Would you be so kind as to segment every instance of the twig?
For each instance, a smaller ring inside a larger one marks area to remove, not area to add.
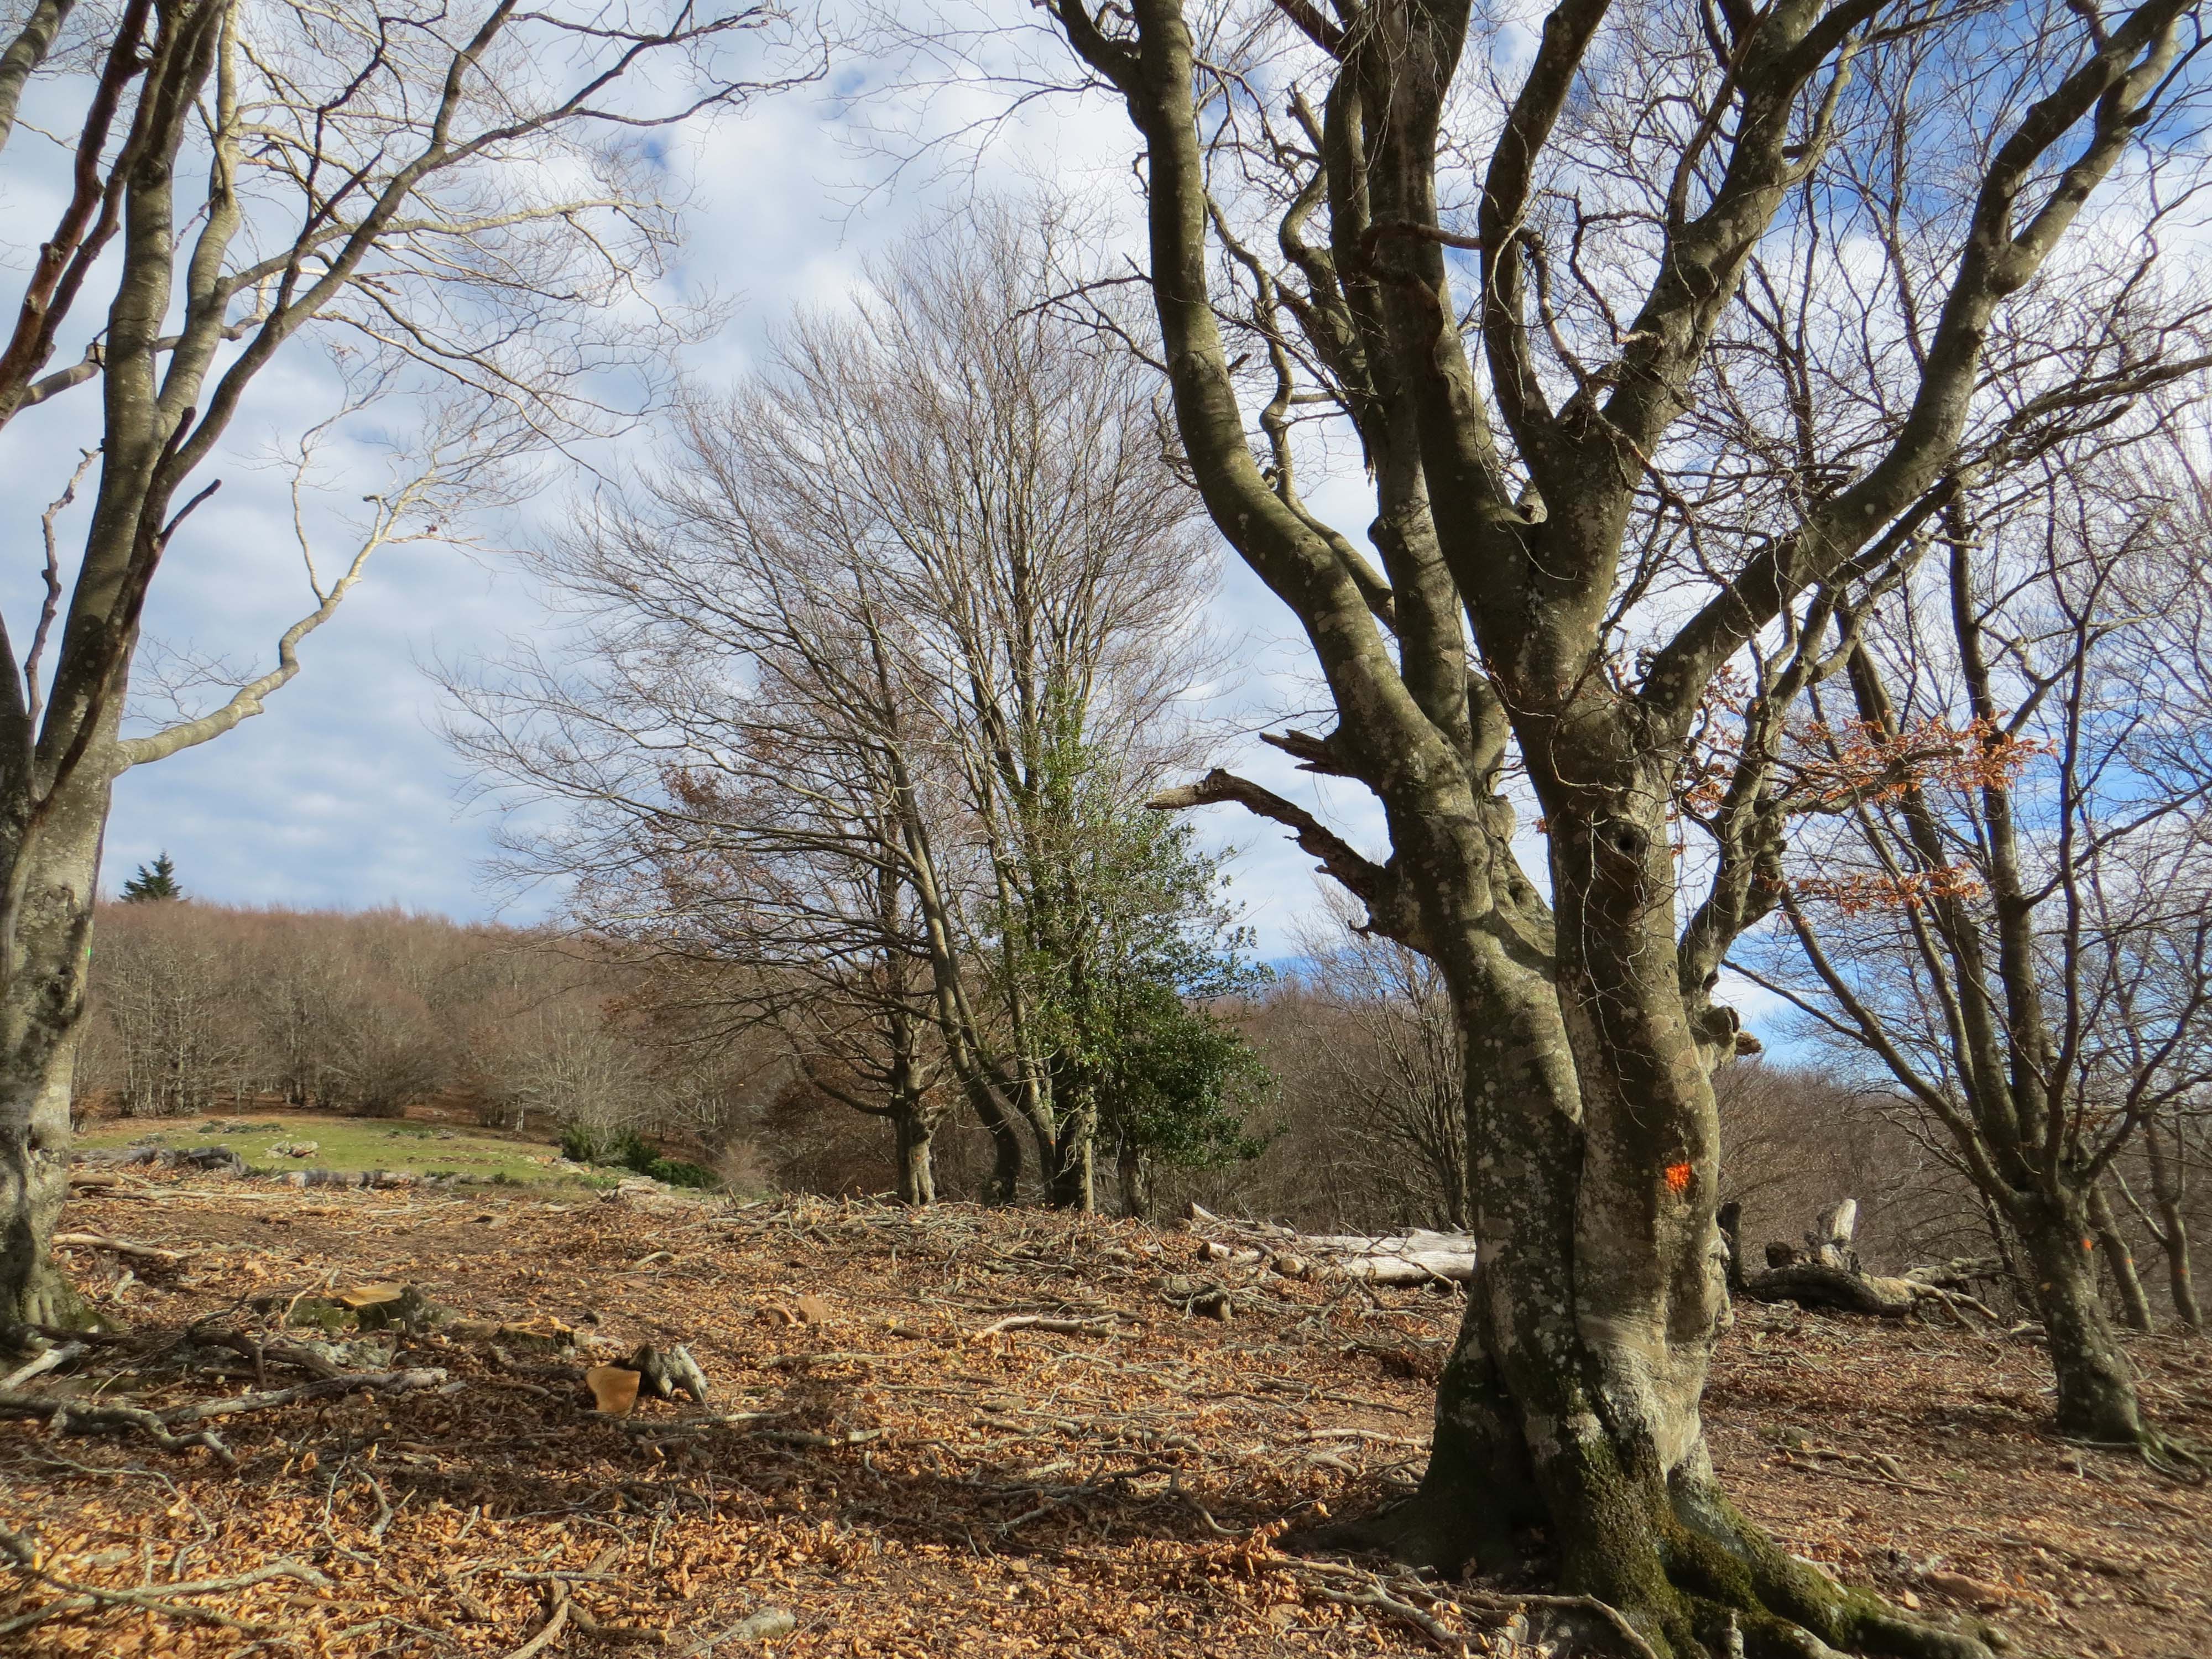
[[[1322,1589],[1316,1592],[1326,1601],[1342,1605],[1367,1607],[1380,1609],[1416,1626],[1448,1652],[1462,1650],[1465,1645],[1465,1638],[1449,1630],[1413,1605],[1393,1597],[1384,1589],[1379,1577],[1364,1591],[1347,1592]]]
[[[134,1428],[163,1451],[178,1452],[197,1445],[206,1448],[228,1466],[235,1467],[235,1458],[212,1431],[202,1431],[182,1436],[173,1435],[162,1415],[138,1408],[109,1405],[88,1406],[75,1401],[0,1392],[0,1417],[30,1417],[47,1419],[53,1432],[85,1434]]]
[[[407,1393],[438,1386],[447,1381],[447,1371],[438,1367],[370,1373],[348,1373],[275,1390],[257,1392],[190,1405],[161,1414],[165,1424],[177,1425],[273,1408],[302,1401],[339,1396],[358,1390],[380,1394]]]
[[[1425,1449],[1431,1443],[1428,1437],[1410,1437],[1350,1427],[1340,1427],[1300,1431],[1291,1436],[1295,1440],[1310,1442],[1328,1441],[1358,1441]]]
[[[116,1605],[257,1634],[268,1628],[169,1599],[174,1596],[218,1594],[244,1589],[276,1578],[292,1578],[319,1588],[328,1588],[331,1581],[311,1565],[286,1559],[231,1577],[175,1583],[161,1586],[163,1595],[77,1583],[35,1565],[35,1551],[29,1540],[0,1525],[0,1548],[15,1571],[64,1592],[64,1598],[0,1624],[1,1638],[52,1619],[102,1605]]]
[[[507,1656],[505,1659],[530,1659],[546,1650],[557,1639],[571,1617],[572,1605],[562,1589],[556,1595],[553,1611],[544,1624],[532,1638]]]
[[[0,1381],[0,1391],[4,1391],[67,1363],[82,1354],[86,1350],[82,1344],[66,1344],[50,1347]]]
[[[1098,1334],[1112,1325],[1114,1321],[1111,1316],[1075,1320],[1031,1315],[1018,1315],[1000,1320],[971,1334],[969,1340],[980,1340],[993,1335],[1019,1329],[1036,1329],[1054,1334]]]
[[[349,1373],[283,1389],[193,1403],[161,1412],[104,1403],[94,1405],[14,1393],[0,1393],[0,1417],[38,1417],[55,1425],[55,1431],[82,1434],[122,1430],[136,1430],[167,1452],[198,1445],[205,1447],[228,1465],[235,1467],[235,1458],[211,1431],[178,1435],[171,1431],[182,1426],[312,1400],[339,1396],[359,1389],[379,1394],[406,1393],[441,1384],[447,1379],[444,1370],[422,1369],[380,1373]]]
[[[655,1628],[635,1626],[602,1623],[589,1613],[580,1604],[571,1601],[574,1621],[579,1630],[589,1638],[611,1643],[666,1647],[673,1644],[678,1639],[666,1632]]]
[[[134,1259],[157,1262],[162,1265],[174,1267],[188,1259],[190,1254],[135,1243],[91,1233],[68,1232],[54,1234],[52,1243],[56,1248],[78,1248],[106,1251]]]
[[[884,1431],[881,1428],[872,1428],[837,1435],[795,1431],[769,1431],[757,1437],[771,1443],[811,1449],[833,1448],[860,1444],[880,1438]]]
[[[1619,1609],[1593,1596],[1516,1593],[1494,1595],[1469,1589],[1448,1594],[1418,1580],[1395,1580],[1398,1589],[1468,1611],[1509,1613],[1533,1609],[1577,1612],[1594,1616],[1606,1622],[1637,1659],[1658,1659],[1656,1652]],[[1366,1580],[1379,1591],[1382,1582],[1373,1575],[1349,1566],[1279,1555],[1270,1563],[1293,1574],[1302,1571],[1339,1579]],[[1463,1639],[1454,1635],[1448,1638],[1455,1644]]]

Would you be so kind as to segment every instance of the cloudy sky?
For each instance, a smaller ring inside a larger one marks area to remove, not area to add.
[[[461,916],[538,917],[558,895],[504,893],[486,878],[493,818],[464,804],[464,780],[437,732],[441,696],[427,667],[490,654],[543,623],[537,601],[514,562],[496,553],[418,544],[388,548],[338,614],[304,646],[305,672],[257,717],[217,741],[125,775],[118,787],[104,872],[110,890],[165,849],[190,892],[222,902],[345,908],[391,904]],[[674,281],[689,295],[713,292],[730,306],[728,324],[686,367],[709,383],[741,373],[767,331],[798,304],[832,302],[855,283],[869,256],[977,188],[1018,188],[1037,177],[1108,194],[1126,189],[1133,137],[1118,107],[1063,98],[1039,104],[980,151],[950,147],[894,167],[918,121],[947,132],[999,107],[1003,94],[982,88],[938,89],[920,115],[911,87],[889,93],[884,64],[849,58],[830,80],[683,133],[669,161],[690,193],[687,246]],[[331,409],[335,381],[314,343],[301,341],[261,378],[216,466],[222,489],[191,519],[167,556],[149,606],[141,692],[164,657],[252,672],[271,661],[277,634],[311,605],[292,532],[288,471],[271,463],[276,444]],[[12,637],[25,641],[39,604],[40,516],[96,432],[97,387],[87,386],[0,434],[0,459],[13,486],[1,507],[17,553],[0,577]],[[1237,848],[1237,884],[1267,956],[1293,954],[1295,923],[1318,906],[1309,862],[1275,832],[1219,808],[1202,815],[1215,845]],[[1288,615],[1239,568],[1224,571],[1218,622],[1249,643],[1236,707],[1249,724],[1303,702]],[[58,151],[39,152],[20,129],[0,181],[0,210],[22,226],[51,223],[59,203]],[[1318,805],[1357,838],[1373,846],[1380,823],[1364,799],[1341,789],[1324,798],[1279,755],[1246,739],[1230,758],[1239,769]],[[485,547],[518,545],[575,496],[575,478],[548,469],[534,499],[475,526]],[[341,449],[324,505],[349,503],[380,480],[373,455]],[[58,520],[64,562],[82,538],[82,502]],[[1348,490],[1343,514],[1355,526],[1365,519]],[[30,250],[15,247],[5,263],[20,273]],[[25,114],[45,125],[35,87]]]

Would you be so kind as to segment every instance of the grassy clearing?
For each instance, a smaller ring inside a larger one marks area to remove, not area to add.
[[[166,1147],[229,1146],[257,1170],[277,1170],[316,1168],[345,1171],[370,1170],[455,1174],[479,1181],[576,1187],[605,1186],[612,1176],[586,1176],[556,1167],[556,1146],[484,1130],[371,1119],[351,1119],[311,1113],[258,1112],[216,1118],[161,1121],[144,1119],[109,1120],[86,1126],[77,1140],[88,1148],[155,1144]],[[272,1150],[279,1145],[314,1141],[317,1151],[304,1158],[284,1156]]]

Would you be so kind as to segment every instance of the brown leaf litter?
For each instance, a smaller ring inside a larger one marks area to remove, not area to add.
[[[1207,1260],[1192,1235],[1112,1220],[949,1206],[926,1212],[801,1199],[740,1207],[316,1193],[182,1176],[98,1190],[71,1205],[69,1265],[123,1334],[20,1389],[153,1412],[357,1370],[418,1379],[381,1394],[318,1395],[206,1420],[222,1449],[159,1450],[140,1433],[58,1434],[46,1418],[0,1424],[0,1519],[21,1553],[0,1582],[0,1650],[31,1655],[581,1655],[633,1649],[730,1656],[1261,1656],[1565,1652],[1497,1586],[1440,1586],[1283,1554],[1275,1541],[1289,1526],[1374,1507],[1419,1476],[1434,1375],[1459,1310],[1458,1293],[1369,1287]],[[2053,1437],[2047,1368],[2033,1341],[1752,1307],[1725,1345],[1710,1397],[1715,1458],[1739,1502],[1801,1556],[1940,1617],[1988,1616],[2027,1655],[2199,1659],[2212,1650],[2212,1499],[2124,1458]],[[2148,1403],[2171,1429],[2212,1440],[2205,1346],[2162,1338],[2133,1345]],[[585,1371],[684,1346],[709,1384],[705,1404],[638,1393],[627,1416],[595,1410]],[[383,1330],[301,1318],[373,1289],[360,1308],[407,1310]]]

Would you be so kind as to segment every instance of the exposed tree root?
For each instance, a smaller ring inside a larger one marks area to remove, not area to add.
[[[1708,1485],[1686,1492],[1648,1530],[1655,1547],[1607,1562],[1605,1594],[1536,1595],[1421,1586],[1423,1595],[1491,1612],[1525,1609],[1571,1617],[1613,1650],[1645,1659],[1834,1659],[1841,1653],[1881,1654],[1895,1659],[1990,1659],[1991,1650],[1977,1637],[1907,1618],[1871,1594],[1842,1588],[1787,1555]],[[1285,1545],[1382,1556],[1402,1570],[1453,1577],[1470,1564],[1472,1528],[1449,1512],[1456,1508],[1424,1494],[1373,1515],[1285,1540]],[[1370,1574],[1355,1574],[1369,1589],[1351,1595],[1389,1613],[1396,1611],[1374,1597],[1394,1592],[1401,1601],[1419,1580],[1386,1581]]]
[[[2062,1436],[2068,1443],[2100,1450],[2124,1453],[2139,1458],[2147,1467],[2172,1480],[2189,1485],[2202,1485],[2212,1477],[2212,1449],[2146,1425],[2129,1437],[2110,1440]]]
[[[89,1302],[48,1257],[43,1257],[32,1266],[27,1283],[20,1293],[20,1305],[0,1316],[0,1331],[11,1332],[42,1327],[70,1332],[101,1329],[105,1322]]]
[[[1637,1659],[1656,1659],[1656,1651],[1619,1610],[1593,1597],[1540,1594],[1493,1593],[1459,1584],[1447,1588],[1408,1574],[1389,1577],[1329,1563],[1300,1560],[1292,1570],[1362,1588],[1340,1590],[1322,1588],[1316,1592],[1330,1601],[1370,1607],[1415,1626],[1452,1654],[1462,1650],[1464,1639],[1414,1604],[1419,1601],[1456,1608],[1477,1623],[1495,1626],[1514,1614],[1546,1613],[1566,1618],[1591,1627],[1600,1644]]]

